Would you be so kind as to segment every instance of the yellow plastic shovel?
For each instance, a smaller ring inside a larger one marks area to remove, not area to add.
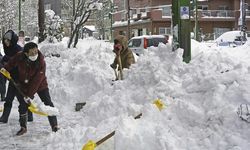
[[[21,95],[25,97],[25,95],[20,89],[17,85],[16,83],[12,78],[10,74],[6,69],[2,68],[1,70],[0,68],[0,73],[4,75],[10,82],[12,82],[15,87],[19,92]],[[27,103],[29,105],[28,108],[31,112],[36,114],[44,116],[48,116],[48,114],[40,110],[38,110],[40,109],[36,106],[31,102]]]

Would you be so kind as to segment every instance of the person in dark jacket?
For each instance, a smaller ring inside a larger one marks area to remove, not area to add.
[[[4,102],[6,91],[6,79],[1,73],[0,75],[0,94],[1,98],[0,96],[2,102],[3,100]],[[0,54],[0,64],[1,62],[1,61],[3,57],[1,53]]]
[[[19,109],[19,113],[20,117],[19,120],[21,128],[17,133],[17,135],[21,135],[27,132],[27,114],[28,106],[26,102],[29,101],[35,97],[33,96],[37,93],[41,100],[44,104],[49,106],[54,107],[54,106],[51,100],[48,87],[47,78],[45,74],[46,68],[44,57],[40,51],[39,52],[37,44],[36,44],[32,42],[25,44],[24,47],[23,52],[20,52],[15,55],[2,69],[7,69],[5,70],[10,71],[17,66],[18,70],[18,77],[16,80],[20,88],[20,89],[25,96],[22,95],[21,98],[18,99],[20,104]],[[51,126],[53,132],[56,132],[58,130],[57,117],[55,116],[49,116],[48,119]]]
[[[3,57],[1,61],[1,64],[5,65],[14,55],[23,50],[22,49],[17,43],[18,39],[18,38],[17,34],[12,30],[8,30],[4,35],[2,41],[5,55]],[[7,92],[6,96],[4,100],[5,101],[4,105],[4,109],[1,117],[0,118],[0,122],[3,123],[7,123],[11,110],[13,101],[15,96],[17,96],[17,92],[18,92],[14,85],[10,82],[8,86]],[[17,67],[15,67],[10,70],[11,77],[12,77],[15,82],[18,77],[18,71]],[[33,121],[33,116],[31,112],[29,112],[28,115],[29,116],[28,119],[29,121]]]

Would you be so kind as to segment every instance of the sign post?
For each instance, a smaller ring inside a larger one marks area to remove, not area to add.
[[[175,49],[179,47],[183,49],[184,49],[183,57],[183,61],[187,62],[188,64],[191,59],[191,41],[190,32],[191,28],[190,17],[190,0],[180,0],[176,1],[172,1],[173,22],[173,48]],[[178,32],[178,33],[175,32],[179,31]]]

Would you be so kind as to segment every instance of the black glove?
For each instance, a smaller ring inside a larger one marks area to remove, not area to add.
[[[110,64],[111,69],[112,68],[115,69],[117,68],[117,64],[114,63]]]

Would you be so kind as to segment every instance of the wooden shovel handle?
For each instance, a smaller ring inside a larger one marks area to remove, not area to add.
[[[100,140],[96,142],[96,146],[100,145],[101,144],[110,138],[115,135],[115,131],[112,132],[104,137]],[[135,119],[139,119],[142,115],[142,113],[138,114],[138,115],[133,118]]]

